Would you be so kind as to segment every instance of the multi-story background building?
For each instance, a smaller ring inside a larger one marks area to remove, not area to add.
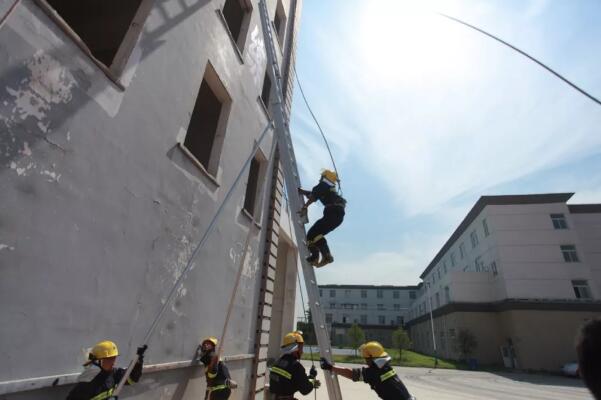
[[[460,358],[458,338],[460,330],[467,330],[476,337],[478,344],[473,354],[480,362],[519,368],[557,370],[562,364],[575,359],[574,338],[578,328],[583,322],[601,314],[601,204],[581,205],[566,205],[573,193],[481,197],[427,267],[422,274],[417,297],[410,307],[408,324],[415,348],[419,351],[435,353],[429,311],[432,306],[434,323],[434,337],[439,357]]]
[[[242,174],[216,224],[150,339],[143,379],[122,394],[131,399],[199,399],[205,395],[205,381],[199,367],[191,362],[201,337],[221,334],[247,236],[248,253],[233,305],[222,353],[238,386],[231,399],[262,397],[267,358],[278,354],[282,334],[293,328],[297,246],[280,222],[288,219],[282,199],[283,183],[272,131],[259,142],[270,121],[274,87],[266,73],[266,57],[258,0],[125,0],[121,1],[13,0],[0,2],[0,332],[0,398],[5,399],[64,399],[82,369],[87,349],[100,340],[112,339],[120,348],[119,366],[124,366],[141,343],[197,245],[242,170]],[[282,70],[286,111],[290,111],[295,42],[301,7],[301,0],[266,0],[271,24],[275,28],[277,58]],[[259,148],[247,169],[243,167],[257,144]]]
[[[385,286],[363,285],[319,285],[320,300],[325,314],[326,321],[330,326],[332,343],[336,345],[348,344],[347,330],[353,324],[358,324],[365,332],[368,340],[377,340],[382,342],[386,345],[390,345],[392,331],[398,327],[403,326],[407,318],[410,305],[416,295],[417,286]]]

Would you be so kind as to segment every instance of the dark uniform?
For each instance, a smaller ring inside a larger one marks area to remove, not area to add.
[[[113,392],[125,374],[126,370],[122,368],[113,368],[112,371],[106,371],[101,369],[95,377],[90,382],[80,382],[72,389],[66,400],[100,400],[107,399],[112,396]],[[126,385],[131,385],[138,381],[142,373],[143,361],[138,361],[134,367],[129,377],[126,382]]]
[[[388,364],[381,368],[377,368],[374,364],[368,367],[353,369],[353,381],[363,381],[370,385],[371,389],[375,391],[382,400],[408,400],[413,398],[394,370]]]
[[[307,234],[307,243],[311,254],[311,258],[317,258],[320,251],[322,255],[330,255],[330,251],[325,236],[336,228],[342,223],[344,218],[346,201],[336,191],[336,187],[322,180],[319,184],[314,187],[311,192],[310,197],[315,200],[319,200],[324,206],[323,217],[315,222],[309,230]]]
[[[207,382],[207,398],[211,400],[225,400],[229,398],[231,394],[231,390],[229,385],[229,381],[231,378],[228,368],[222,361],[218,361],[210,371],[207,367],[205,374]]]
[[[294,393],[297,391],[304,395],[310,394],[314,387],[314,377],[307,376],[305,369],[299,361],[293,355],[287,354],[277,360],[274,365],[270,368],[270,393],[274,394],[274,399],[287,399],[291,400],[294,399]]]

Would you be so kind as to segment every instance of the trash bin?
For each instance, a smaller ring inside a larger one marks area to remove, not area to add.
[[[473,358],[471,358],[467,360],[468,362],[468,368],[471,370],[476,370],[478,366],[478,364],[477,359]]]

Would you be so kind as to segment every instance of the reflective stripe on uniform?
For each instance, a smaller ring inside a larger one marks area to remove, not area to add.
[[[135,384],[135,380],[134,382],[131,378],[128,378],[126,382],[127,382],[128,385],[132,385]]]
[[[270,370],[272,372],[281,376],[282,376],[287,379],[292,379],[292,375],[288,372],[278,367],[271,367]]]
[[[215,378],[217,376],[217,372],[215,373],[214,374],[207,371],[207,376],[211,379]]]
[[[320,234],[318,234],[313,240],[309,240],[307,241],[307,245],[311,245],[316,243],[320,240],[324,238],[324,235]]]
[[[396,372],[393,370],[391,370],[380,376],[381,382],[383,382],[392,377],[396,375]]]
[[[228,388],[228,386],[224,384],[220,385],[214,386],[208,388],[209,392],[211,392],[226,389]]]
[[[107,391],[101,393],[97,395],[90,399],[91,400],[103,400],[108,398],[113,394],[114,388],[112,388]]]

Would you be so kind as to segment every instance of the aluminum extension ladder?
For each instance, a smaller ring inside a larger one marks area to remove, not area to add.
[[[298,246],[313,322],[320,351],[320,356],[332,361],[331,345],[321,305],[319,301],[319,292],[315,275],[314,267],[305,260],[309,253],[305,245],[306,235],[304,224],[300,217],[296,212],[302,208],[303,200],[297,190],[301,185],[299,174],[289,129],[285,119],[282,78],[277,60],[274,38],[267,7],[266,0],[259,0],[260,15],[264,36],[267,58],[267,70],[271,80],[275,87],[276,100],[273,104],[272,114],[280,157],[282,163],[286,187],[290,203],[294,231]],[[342,400],[337,374],[323,370],[329,398],[331,400]]]

